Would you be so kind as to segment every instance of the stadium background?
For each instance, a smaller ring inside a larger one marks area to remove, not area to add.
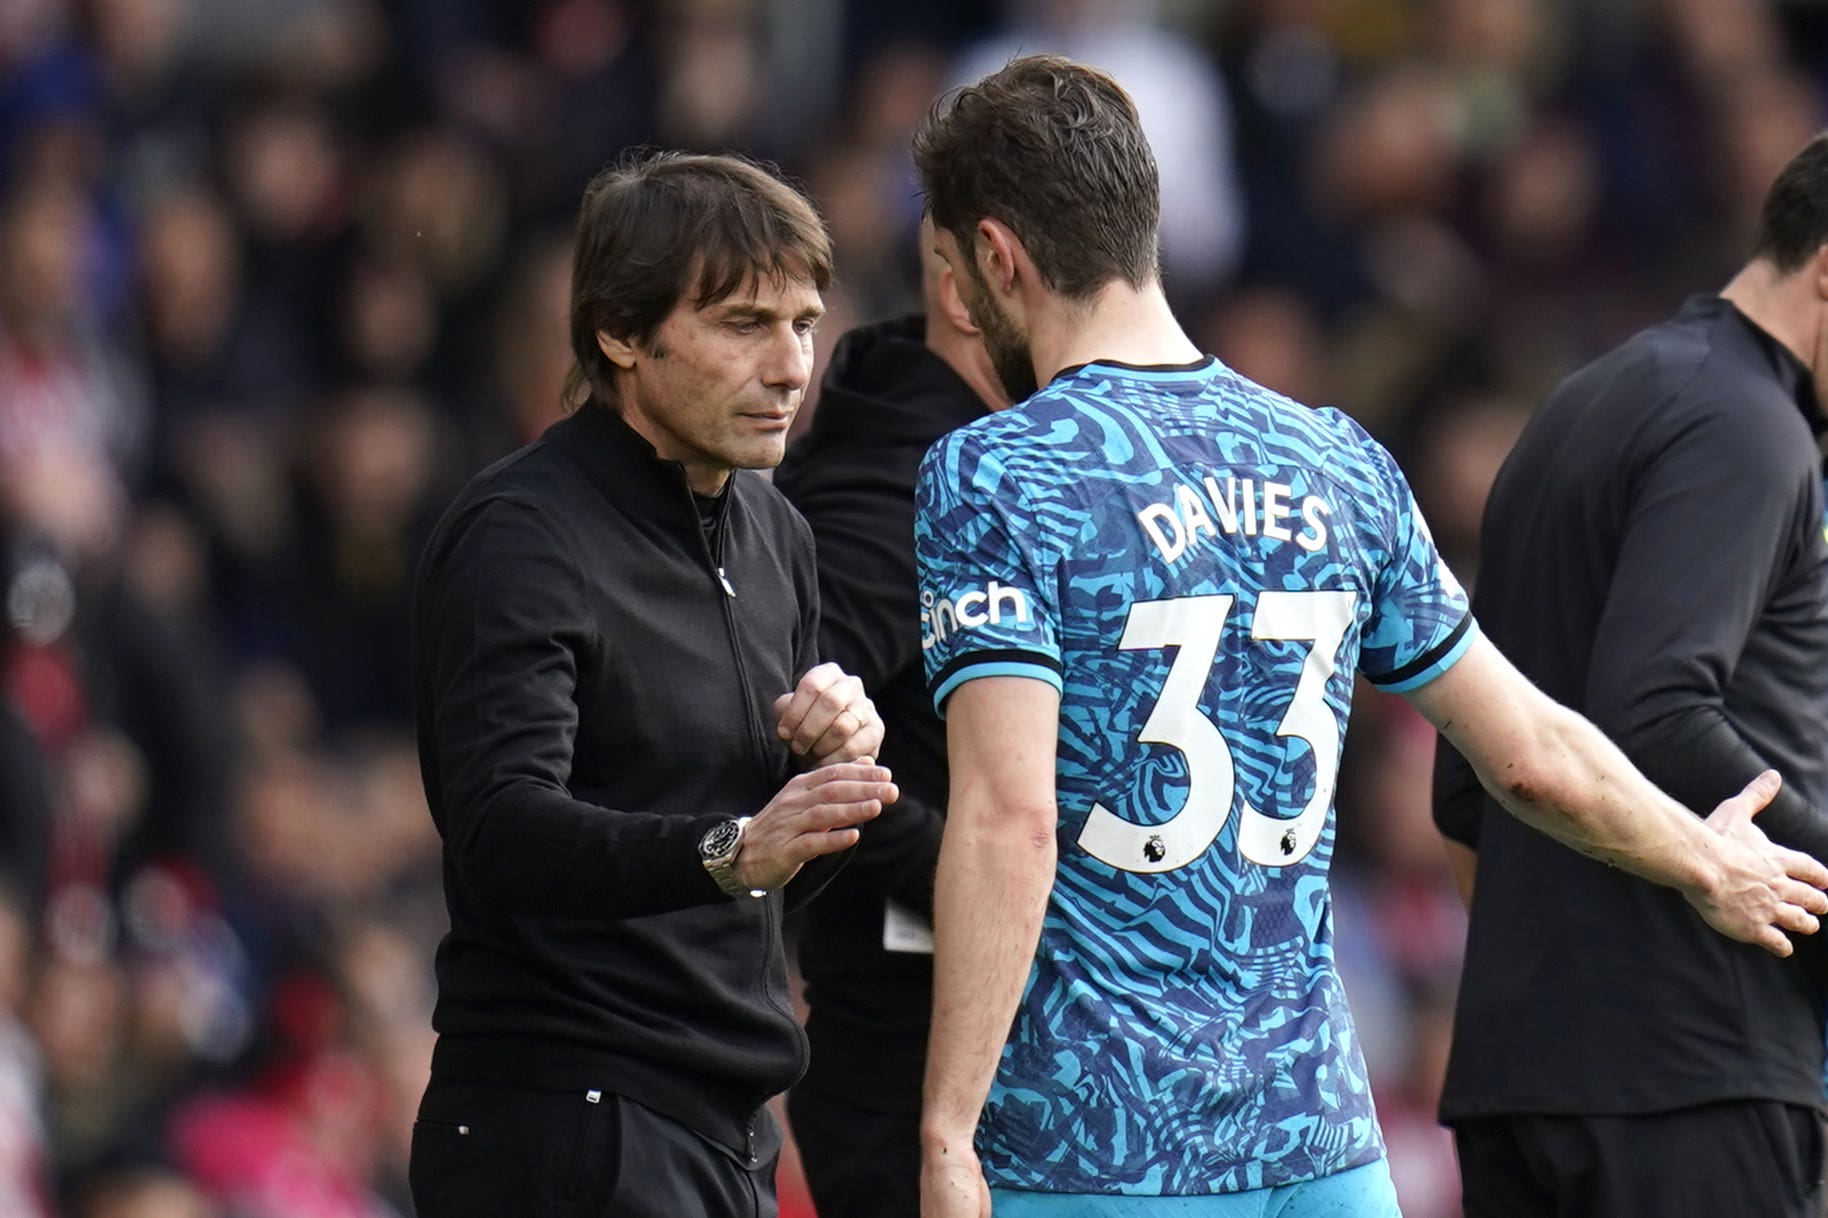
[[[1023,49],[1062,49],[1111,67],[1138,95],[1165,175],[1168,288],[1199,341],[1248,374],[1310,403],[1341,403],[1398,452],[1455,568],[1467,577],[1483,495],[1524,414],[1559,375],[1733,270],[1774,170],[1823,123],[1828,5],[1719,0],[653,0],[7,0],[0,4],[0,501],[6,614],[0,638],[0,1214],[22,1218],[332,1218],[411,1214],[404,1182],[410,1123],[430,1055],[431,950],[442,927],[436,840],[422,802],[408,722],[406,603],[424,531],[465,476],[551,420],[564,371],[568,225],[588,174],[633,144],[745,150],[777,161],[809,187],[833,227],[840,274],[817,345],[822,356],[847,325],[910,306],[916,216],[906,138],[936,92]],[[1432,1121],[1464,925],[1426,811],[1432,736],[1402,703],[1364,693],[1339,801],[1345,852],[1336,870],[1338,938],[1409,1218],[1455,1214],[1451,1143]],[[787,1165],[783,1212],[810,1214]]]

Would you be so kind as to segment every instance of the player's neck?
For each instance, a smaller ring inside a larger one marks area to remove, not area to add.
[[[1719,293],[1750,320],[1797,356],[1820,380],[1823,369],[1818,368],[1819,330],[1822,324],[1822,304],[1815,292],[1811,277],[1803,273],[1785,275],[1766,259],[1755,259],[1744,267]]]
[[[1192,363],[1205,354],[1185,335],[1157,284],[1138,289],[1118,281],[1105,286],[1089,303],[1064,306],[1039,319],[1030,339],[1037,375],[1043,384],[1063,369],[1100,360],[1144,366]]]

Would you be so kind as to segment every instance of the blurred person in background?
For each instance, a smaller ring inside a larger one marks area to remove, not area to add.
[[[156,1161],[123,1161],[102,1166],[79,1181],[74,1187],[66,1218],[222,1218],[222,1211],[174,1166]]]
[[[49,1218],[54,1152],[46,1125],[44,1061],[24,1017],[26,1004],[40,959],[33,909],[11,883],[0,883],[0,1212],[19,1218]]]
[[[824,380],[821,406],[809,433],[792,447],[774,482],[805,517],[817,544],[821,652],[861,679],[885,720],[882,760],[896,775],[901,798],[897,813],[866,826],[852,860],[810,909],[799,939],[799,964],[808,987],[809,1071],[789,1094],[789,1111],[814,1200],[823,1218],[913,1218],[918,1213],[920,1088],[931,999],[931,904],[947,787],[943,728],[926,694],[917,608],[919,599],[913,542],[915,474],[928,446],[946,432],[1009,404],[946,264],[934,252],[930,222],[922,222],[920,251],[924,313],[855,329],[840,340]]]
[[[44,881],[53,951],[106,951],[114,933],[111,898],[140,868],[182,861],[221,875],[220,825],[228,743],[216,712],[216,675],[208,654],[143,596],[128,577],[124,551],[146,419],[136,370],[92,317],[85,291],[85,211],[76,194],[55,184],[22,184],[0,211],[0,516],[11,522],[18,553],[6,587],[12,638],[5,677],[14,704],[50,765],[51,838]]]
[[[413,564],[436,517],[442,434],[430,406],[420,395],[404,390],[365,386],[331,398],[313,410],[300,441],[302,467],[291,546],[282,563],[289,580],[285,602],[294,640],[290,649],[310,683],[326,726],[333,731],[404,722],[410,715],[411,665],[410,615]]]
[[[420,1218],[554,1214],[772,1216],[780,1131],[763,1105],[803,1072],[806,1043],[789,1007],[781,916],[819,890],[867,821],[896,797],[886,769],[871,764],[884,732],[861,683],[818,657],[818,592],[810,531],[755,471],[777,465],[811,369],[811,336],[831,272],[829,237],[809,201],[746,159],[662,153],[629,159],[594,178],[580,208],[570,307],[572,413],[531,444],[476,476],[447,512],[426,548],[415,595],[415,700],[425,792],[442,839],[451,930],[438,950],[437,1045],[412,1144],[411,1189]]]
[[[1766,196],[1750,260],[1720,293],[1693,296],[1676,315],[1566,379],[1534,414],[1497,478],[1484,517],[1475,608],[1484,627],[1544,692],[1583,711],[1651,778],[1689,806],[1705,806],[1775,765],[1786,783],[1757,821],[1772,840],[1821,855],[1828,845],[1828,562],[1818,437],[1828,432],[1828,135],[1818,135],[1785,165]],[[1435,780],[1435,812],[1471,900],[1471,924],[1441,1116],[1455,1128],[1468,1218],[1502,1215],[1814,1215],[1823,1204],[1820,1111],[1828,983],[1817,944],[1783,960],[1710,934],[1674,895],[1523,831],[1482,791],[1467,759],[1444,743]]]
[[[1051,50],[1107,70],[1132,94],[1162,168],[1161,241],[1166,286],[1177,299],[1196,297],[1222,283],[1236,265],[1244,245],[1244,202],[1234,163],[1230,104],[1220,72],[1198,45],[1159,26],[1157,19],[1158,0],[1014,0],[1011,27],[967,49],[953,75],[956,82],[976,81],[1018,55]]]
[[[46,564],[33,539],[11,525],[4,510],[0,508],[0,586],[7,612],[0,619],[0,673],[6,674],[6,696],[0,698],[0,877],[28,927],[39,925],[50,883],[56,772],[45,747],[40,716],[34,716],[16,691],[20,666],[30,664],[46,632],[64,612],[68,586],[61,567]]]
[[[37,475],[44,463],[70,461],[91,462],[102,476],[96,511],[117,507],[140,456],[146,423],[146,402],[137,369],[95,318],[87,290],[92,231],[89,209],[79,192],[52,179],[22,182],[0,201],[0,466],[12,482]]]
[[[474,422],[482,451],[508,451],[530,442],[562,416],[563,388],[571,360],[566,338],[566,316],[569,300],[570,240],[556,234],[542,233],[511,259],[514,269],[492,319],[493,367],[489,385],[484,390],[486,404]]]

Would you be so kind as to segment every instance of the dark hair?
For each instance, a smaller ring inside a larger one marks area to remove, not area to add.
[[[1828,131],[1817,135],[1783,167],[1764,199],[1754,241],[1753,257],[1768,259],[1785,275],[1800,269],[1828,240]]]
[[[1131,99],[1109,75],[1061,56],[1039,55],[1014,59],[1000,71],[940,98],[913,140],[913,154],[932,219],[970,249],[975,224],[987,217],[1007,225],[1020,239],[1048,289],[1082,300],[1117,278],[1139,288],[1159,277],[1159,173]]]
[[[831,283],[831,243],[824,224],[811,202],[767,167],[737,156],[639,152],[600,172],[586,188],[581,205],[574,252],[569,325],[574,361],[563,392],[566,406],[572,409],[592,397],[614,404],[612,366],[597,344],[598,330],[631,342],[646,342],[689,291],[700,308],[718,302],[762,276],[805,276],[822,292]]]

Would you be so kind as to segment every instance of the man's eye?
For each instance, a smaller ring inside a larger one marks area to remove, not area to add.
[[[754,319],[735,319],[726,324],[735,332],[742,334],[751,334],[760,330],[761,326],[760,322]]]
[[[796,333],[802,336],[809,336],[816,332],[818,323],[816,319],[800,319],[795,322],[794,326]]]

